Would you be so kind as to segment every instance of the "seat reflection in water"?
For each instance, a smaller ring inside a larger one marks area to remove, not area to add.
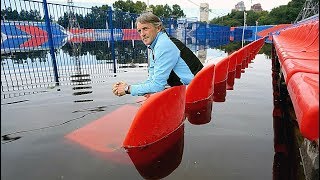
[[[214,85],[214,93],[212,98],[214,102],[225,102],[226,98],[226,96],[227,82],[225,79],[225,81],[218,83]]]
[[[210,122],[211,118],[212,102],[212,97],[214,90],[214,82],[215,68],[215,64],[207,64],[202,70],[197,73],[195,77],[188,86],[186,93],[186,98],[185,115],[188,119],[191,124],[197,124],[195,125],[205,124],[209,122]]]
[[[142,177],[146,179],[160,179],[165,177],[171,174],[181,163],[184,145],[184,123],[179,128],[167,136],[154,143],[141,147],[137,147],[125,148],[130,158],[134,164],[136,168]]]
[[[192,104],[187,104],[185,113],[188,120],[191,124],[198,125],[206,124],[210,122],[211,120],[212,107],[212,103],[213,103],[211,98],[196,102]]]
[[[226,57],[221,60],[215,65],[214,86],[213,101],[216,102],[223,102],[225,101],[227,85],[228,74],[229,62],[229,57]]]

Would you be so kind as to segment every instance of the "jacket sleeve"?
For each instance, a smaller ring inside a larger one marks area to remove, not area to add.
[[[147,81],[143,83],[131,85],[130,92],[131,90],[131,95],[135,96],[138,95],[143,95],[149,93],[153,93],[158,92],[164,90],[165,87],[167,83],[167,79],[168,79],[171,72],[178,61],[180,56],[180,52],[175,46],[173,43],[169,43],[163,42],[156,46],[155,45],[154,53],[155,59],[151,60],[150,62],[149,77]]]

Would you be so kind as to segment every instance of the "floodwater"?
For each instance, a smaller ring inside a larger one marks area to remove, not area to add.
[[[112,113],[126,105],[137,105],[137,97],[128,96],[118,97],[114,96],[111,91],[112,84],[123,79],[129,83],[139,82],[147,78],[147,68],[128,68],[117,76],[103,75],[91,76],[91,82],[85,86],[63,85],[44,89],[20,96],[13,98],[1,99],[1,136],[9,134],[6,138],[2,138],[1,151],[1,178],[5,180],[43,180],[66,179],[70,180],[143,179],[200,179],[247,180],[252,179],[256,180],[273,179],[274,175],[273,168],[275,161],[273,118],[273,98],[271,61],[265,54],[258,54],[241,75],[241,79],[235,79],[234,90],[228,90],[225,102],[213,102],[212,107],[211,118],[207,123],[199,125],[192,124],[186,119],[181,127],[168,137],[146,148],[129,150],[114,148],[107,152],[98,152],[74,142],[65,136],[91,123],[100,118]],[[211,61],[217,61],[227,55],[224,51],[216,49],[208,49],[205,64]],[[122,123],[120,118],[108,118],[113,124]],[[105,131],[111,131],[114,127],[108,127]],[[114,137],[123,132],[115,132]]]

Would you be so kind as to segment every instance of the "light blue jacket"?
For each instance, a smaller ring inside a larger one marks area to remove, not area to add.
[[[149,56],[149,67],[148,69],[149,75],[148,79],[144,82],[137,84],[131,85],[130,88],[131,95],[135,96],[158,92],[164,90],[165,86],[167,85],[167,81],[172,70],[175,72],[180,79],[182,84],[188,85],[194,76],[185,62],[180,56],[180,50],[176,46],[170,39],[167,34],[163,32],[159,32],[155,39],[152,43],[148,48],[152,50]]]

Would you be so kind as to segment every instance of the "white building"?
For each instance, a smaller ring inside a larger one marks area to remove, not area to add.
[[[245,11],[246,9],[243,1],[238,2],[235,6],[235,10],[238,11]]]
[[[200,6],[200,20],[201,22],[205,22],[209,23],[209,4],[207,3],[201,3]]]

